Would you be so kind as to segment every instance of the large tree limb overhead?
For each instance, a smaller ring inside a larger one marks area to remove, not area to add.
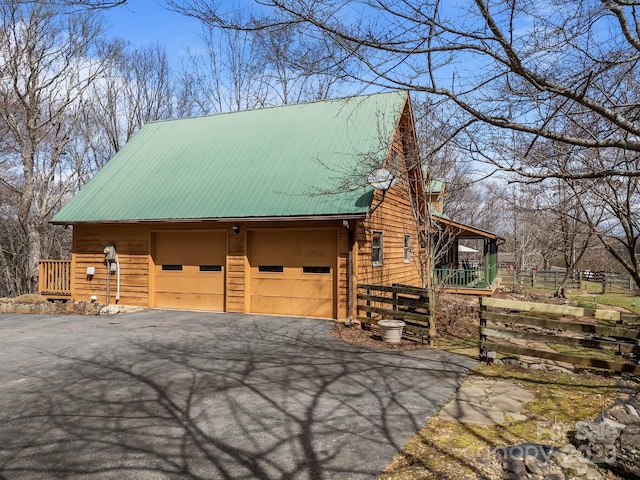
[[[399,88],[436,95],[455,105],[469,118],[482,122],[484,139],[477,140],[485,151],[491,151],[501,131],[515,132],[526,144],[542,139],[587,148],[640,152],[640,47],[639,2],[630,0],[569,0],[565,2],[522,0],[466,0],[455,6],[442,0],[420,3],[392,0],[337,2],[329,0],[267,0],[247,1],[237,6],[233,16],[216,2],[207,0],[165,0],[172,9],[199,19],[215,27],[248,31],[281,26],[287,22],[307,25],[309,35],[316,35],[337,48],[331,50],[331,55],[345,77],[382,87]],[[635,170],[615,167],[594,169],[580,173],[580,178],[599,178],[610,175],[638,176]],[[556,171],[536,170],[539,178],[565,176]],[[526,161],[519,170],[526,171]]]
[[[70,7],[81,10],[96,9],[107,9],[125,5],[128,0],[50,0],[50,5],[54,7]],[[25,4],[32,4],[37,3],[36,1],[24,1]],[[5,1],[0,1],[0,3],[10,3]]]

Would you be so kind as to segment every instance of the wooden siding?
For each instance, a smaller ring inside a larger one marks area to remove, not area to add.
[[[251,222],[237,223],[204,222],[188,223],[108,224],[84,225],[75,225],[73,233],[74,242],[72,260],[72,297],[77,300],[88,300],[95,294],[99,302],[106,303],[106,289],[107,267],[104,261],[104,247],[108,244],[115,244],[121,269],[121,290],[120,305],[155,306],[153,266],[153,234],[160,232],[222,230],[227,232],[226,276],[225,283],[226,292],[225,312],[249,313],[249,268],[247,254],[247,230],[277,229],[290,231],[331,228],[336,234],[337,250],[335,281],[335,310],[337,318],[344,319],[348,317],[348,282],[349,232],[340,221]],[[115,303],[116,285],[116,274],[110,274],[111,289],[109,303]],[[90,277],[85,274],[90,266],[95,268],[95,274]],[[232,226],[240,227],[237,235],[233,231]]]
[[[349,246],[349,230],[346,228],[340,228],[338,231],[338,247],[337,270],[338,274],[337,283],[337,290],[336,294],[338,319],[345,319],[349,317],[349,291],[350,293],[348,266],[350,244]]]
[[[419,253],[417,229],[411,206],[403,191],[399,187],[401,181],[387,193],[383,202],[369,220],[365,222],[358,230],[358,282],[383,285],[401,284],[422,287],[422,280],[420,274]],[[373,232],[383,232],[383,261],[381,266],[373,266],[371,255]],[[412,252],[410,262],[404,263],[404,235],[410,235]],[[373,202],[379,201],[376,197]]]
[[[420,271],[418,232],[411,199],[415,194],[422,195],[421,191],[410,184],[419,180],[415,171],[407,172],[407,163],[415,162],[416,148],[410,113],[407,106],[394,137],[392,148],[401,154],[398,173],[400,180],[383,196],[379,190],[375,193],[372,206],[375,209],[369,218],[359,226],[357,233],[358,266],[357,267],[358,283],[382,285],[400,284],[421,287],[423,286]],[[374,266],[372,262],[372,234],[379,231],[383,233],[383,261],[381,266]],[[404,259],[404,235],[411,235],[411,260],[406,264]]]
[[[121,269],[121,290],[120,303],[129,305],[148,306],[149,290],[149,235],[148,228],[140,225],[76,225],[73,232],[72,281],[72,297],[77,300],[89,300],[92,295],[96,295],[99,302],[115,303],[116,287],[116,274],[110,274],[110,299],[106,299],[107,283],[107,268],[104,258],[104,247],[108,244],[115,244]],[[87,276],[87,267],[94,267],[96,273],[92,276]]]

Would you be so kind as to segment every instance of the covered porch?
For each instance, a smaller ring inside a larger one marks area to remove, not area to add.
[[[449,293],[480,295],[492,295],[500,284],[501,280],[498,274],[498,261],[497,256],[499,244],[503,242],[502,238],[493,233],[441,217],[438,221],[441,228],[440,252],[436,256],[436,262],[433,271],[433,283],[435,287]]]

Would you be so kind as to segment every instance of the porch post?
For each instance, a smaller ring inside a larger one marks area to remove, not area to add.
[[[483,239],[483,258],[484,280],[484,287],[488,287],[490,283],[489,278],[490,269],[489,254],[490,250],[489,241],[485,236]]]

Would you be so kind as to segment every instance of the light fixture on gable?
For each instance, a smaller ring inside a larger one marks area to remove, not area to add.
[[[368,184],[377,190],[382,190],[382,195],[377,205],[369,210],[369,214],[373,213],[383,201],[388,190],[397,183],[398,177],[388,169],[384,168],[380,168],[373,171],[368,175],[367,180]]]
[[[374,188],[378,190],[382,190],[383,193],[390,189],[397,182],[398,178],[389,170],[385,168],[381,168],[375,170],[369,174],[367,178],[367,182]]]

